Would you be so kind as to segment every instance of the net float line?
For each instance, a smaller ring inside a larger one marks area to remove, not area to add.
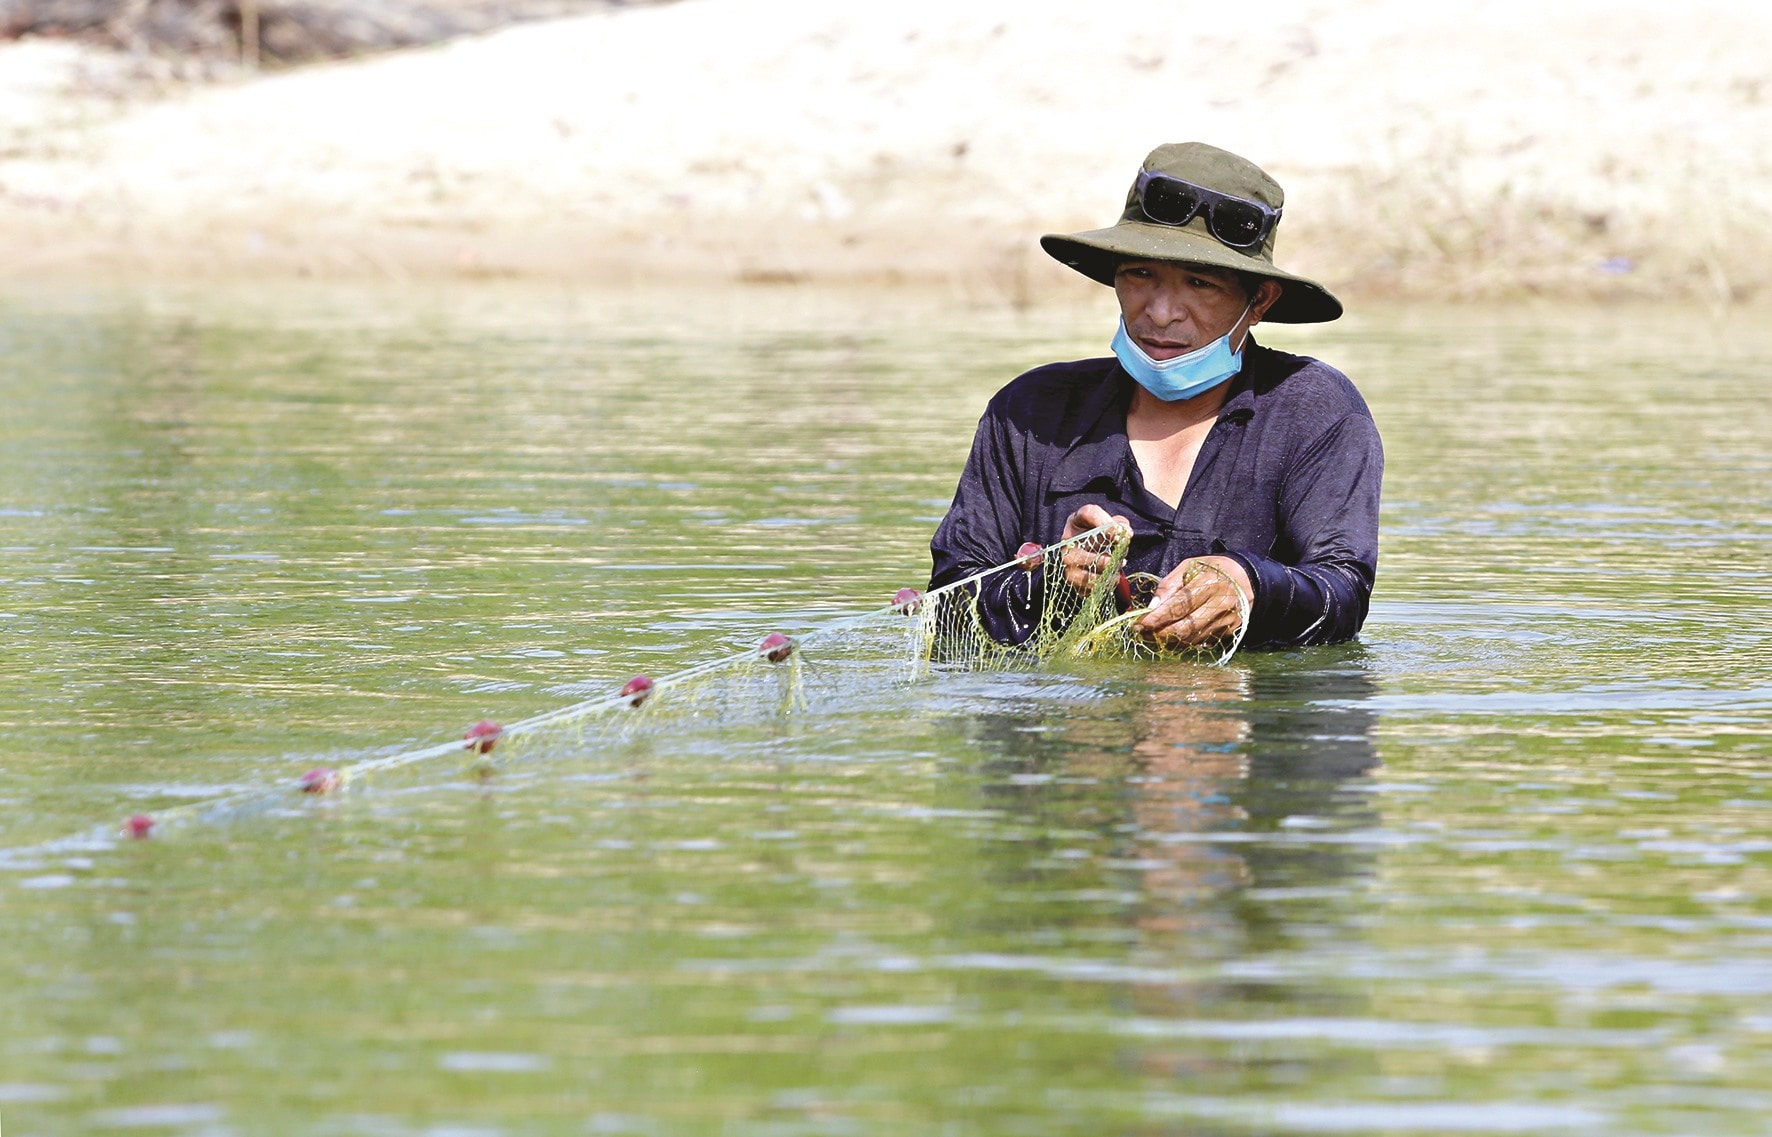
[[[772,632],[754,647],[655,678],[638,674],[616,692],[597,695],[505,725],[486,719],[468,727],[462,738],[331,768],[311,769],[291,784],[249,788],[131,818],[127,822],[32,847],[0,851],[0,867],[58,853],[111,847],[119,836],[145,840],[167,827],[209,818],[219,820],[254,807],[273,808],[293,792],[317,796],[338,793],[373,776],[429,762],[472,756],[482,777],[493,773],[491,754],[495,746],[536,733],[616,715],[630,715],[629,722],[647,721],[674,703],[696,704],[695,692],[708,677],[766,668],[785,677],[776,711],[784,713],[806,705],[806,660],[819,658],[827,647],[863,632],[870,658],[896,654],[907,665],[902,679],[912,680],[933,670],[1034,669],[1056,657],[1187,657],[1218,665],[1226,664],[1241,642],[1241,629],[1228,646],[1176,650],[1141,636],[1132,627],[1144,607],[1126,607],[1130,592],[1123,566],[1132,534],[1125,527],[1112,523],[1045,547],[1025,543],[1011,560],[925,592],[903,587],[887,606],[830,622],[796,637]],[[986,584],[1006,573],[1028,608],[1023,637],[1013,643],[998,638],[987,610]],[[1067,581],[1067,552],[1091,553],[1087,588]],[[1242,624],[1247,625],[1250,602],[1239,590]]]

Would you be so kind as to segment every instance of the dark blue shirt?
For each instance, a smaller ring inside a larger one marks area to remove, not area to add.
[[[1069,514],[1091,502],[1130,520],[1134,533],[1126,569],[1162,575],[1189,557],[1224,554],[1242,563],[1255,587],[1246,647],[1331,643],[1354,637],[1366,616],[1377,563],[1377,529],[1383,461],[1380,438],[1364,400],[1344,374],[1317,360],[1261,347],[1250,340],[1239,372],[1197,458],[1178,508],[1173,509],[1146,489],[1128,441],[1125,421],[1135,383],[1113,358],[1051,364],[1019,376],[992,399],[979,426],[952,505],[932,538],[933,588],[1011,560],[1023,541],[1048,545],[1060,540]],[[1014,570],[982,582],[980,599],[993,635],[1009,643],[1025,639],[1035,575]]]

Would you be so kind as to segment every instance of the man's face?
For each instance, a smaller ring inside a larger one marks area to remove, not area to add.
[[[1240,348],[1242,335],[1279,296],[1279,285],[1265,280],[1255,293],[1254,304],[1236,275],[1228,270],[1161,260],[1129,260],[1118,265],[1113,284],[1129,334],[1152,359],[1161,360],[1181,355],[1205,345],[1237,328],[1231,346]],[[1240,322],[1247,306],[1250,312]]]

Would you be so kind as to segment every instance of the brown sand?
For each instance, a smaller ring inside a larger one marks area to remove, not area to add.
[[[690,0],[509,28],[440,47],[148,93],[128,78],[128,61],[67,43],[0,44],[0,274],[24,279],[118,275],[164,278],[538,276],[596,283],[672,280],[939,282],[1016,303],[1075,286],[1034,244],[1039,233],[1110,222],[1141,156],[1159,141],[1204,139],[1251,156],[1277,176],[1290,193],[1278,259],[1344,293],[1456,299],[1538,295],[1763,300],[1772,242],[1772,6],[1744,0],[1636,3],[1613,0],[1422,5],[1415,0],[1276,0],[1244,12],[1252,31],[1208,26],[1197,7],[1126,0],[909,0],[867,7],[816,0]]]

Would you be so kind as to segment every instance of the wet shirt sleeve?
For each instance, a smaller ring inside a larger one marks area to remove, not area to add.
[[[1029,438],[1012,424],[1006,391],[993,400],[979,424],[952,503],[930,543],[933,563],[930,588],[951,584],[1009,561],[1023,541],[1023,509],[1027,495],[1032,492],[1023,475],[1030,465]],[[1041,574],[1012,569],[989,574],[974,584],[979,612],[987,633],[1000,643],[1022,644],[1032,633],[1041,603]]]
[[[1280,647],[1341,642],[1356,635],[1365,619],[1376,573],[1379,500],[1383,466],[1382,447],[1375,424],[1362,408],[1331,423],[1291,457],[1279,489],[1276,512],[1279,529],[1277,547],[1288,551],[1283,557],[1231,547],[1218,550],[1238,560],[1248,572],[1255,591],[1246,646]]]

